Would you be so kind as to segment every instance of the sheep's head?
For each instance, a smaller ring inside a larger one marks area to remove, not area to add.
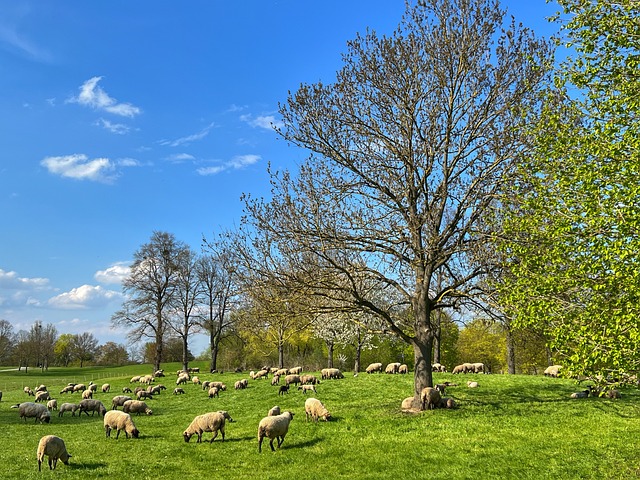
[[[183,437],[185,441],[186,442],[188,443],[193,434],[186,431],[184,432],[183,433]]]

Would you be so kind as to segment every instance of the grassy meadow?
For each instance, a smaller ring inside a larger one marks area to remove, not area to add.
[[[569,399],[570,393],[585,388],[568,380],[531,376],[434,374],[437,382],[452,381],[460,384],[447,390],[446,396],[455,398],[459,408],[407,414],[400,410],[401,400],[412,393],[412,376],[377,374],[322,381],[316,395],[333,414],[332,422],[305,423],[304,394],[292,388],[288,395],[278,395],[278,389],[265,380],[250,381],[247,390],[233,390],[234,381],[248,377],[248,373],[201,374],[200,379],[224,381],[228,389],[212,400],[198,385],[184,385],[186,395],[172,395],[179,364],[166,364],[167,377],[155,380],[168,386],[166,391],[146,403],[153,409],[153,416],[132,416],[141,434],[139,439],[106,438],[101,417],[52,414],[51,423],[42,425],[30,419],[25,424],[12,404],[32,400],[21,389],[45,384],[59,403],[80,401],[80,394],[58,394],[66,383],[111,383],[111,393],[94,395],[110,409],[112,397],[121,393],[133,375],[151,373],[151,366],[132,366],[113,368],[52,368],[47,372],[0,371],[0,479],[64,478],[171,479],[213,478],[310,479],[358,478],[373,479],[530,479],[613,478],[626,479],[640,477],[640,390],[622,390],[622,399]],[[267,442],[258,454],[257,424],[274,404],[296,413],[282,448],[272,453]],[[181,435],[195,415],[217,410],[228,410],[235,422],[227,424],[224,444],[220,436],[210,445],[211,433],[205,433],[201,445],[193,438],[186,444]],[[68,466],[60,462],[54,472],[44,463],[42,472],[37,471],[36,450],[40,437],[51,433],[63,438],[72,457]],[[479,389],[466,388],[467,380],[478,380]]]

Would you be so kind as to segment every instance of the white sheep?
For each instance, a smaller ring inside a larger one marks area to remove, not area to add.
[[[302,385],[298,387],[298,390],[302,390],[302,393],[306,393],[311,392],[317,393],[317,392],[314,385]]]
[[[398,373],[401,374],[408,374],[408,366],[405,364],[401,364],[399,368],[398,369]]]
[[[61,390],[60,394],[68,393],[72,393],[73,391],[73,386],[71,385],[67,385]]]
[[[174,389],[173,394],[176,395],[181,394],[185,394],[185,393],[184,389],[178,387]]]
[[[242,379],[235,382],[234,387],[236,390],[241,389],[246,389],[248,385],[248,380],[246,379]]]
[[[259,452],[261,452],[261,446],[264,438],[266,437],[270,439],[270,446],[273,452],[275,449],[273,443],[274,439],[277,439],[277,446],[280,448],[288,431],[290,423],[294,416],[293,412],[286,411],[279,415],[265,417],[259,422],[258,431],[258,438]]]
[[[298,385],[296,384],[300,383],[300,376],[296,374],[290,374],[285,377],[285,384],[288,386],[293,383],[293,384]]]
[[[41,466],[45,455],[48,456],[48,463],[51,470],[55,469],[59,459],[67,466],[69,463],[69,458],[72,457],[67,451],[64,441],[59,437],[52,435],[46,435],[40,439],[37,449],[38,470],[41,471]]]
[[[35,396],[35,402],[44,402],[52,399],[48,391],[44,390],[46,391],[38,391]]]
[[[425,387],[421,392],[420,398],[422,410],[430,409],[434,409],[438,407],[440,403],[441,399],[440,391],[436,388],[430,387]]]
[[[316,398],[310,397],[305,402],[305,409],[306,421],[308,421],[310,416],[317,424],[319,418],[321,418],[325,421],[329,421],[331,418],[331,414],[320,401]]]
[[[299,366],[289,369],[288,373],[291,374],[298,374],[298,376],[301,372],[302,374],[303,368],[302,366]]]
[[[276,405],[270,409],[267,415],[268,416],[273,416],[280,415],[281,413],[280,407]]]
[[[91,399],[93,396],[93,390],[89,389],[82,391],[82,399]]]
[[[88,387],[88,390],[94,393],[98,392],[97,391],[97,384],[94,384],[92,381]]]
[[[77,384],[73,386],[73,392],[81,392],[86,390],[87,389],[86,385],[82,384]]]
[[[23,389],[24,392],[29,396],[35,396],[35,394],[31,388],[27,386],[26,385]]]
[[[187,428],[183,433],[184,442],[189,442],[190,439],[194,434],[198,436],[197,443],[202,443],[202,434],[205,432],[212,432],[213,434],[210,443],[212,443],[220,431],[222,437],[222,441],[224,441],[225,435],[225,421],[234,422],[227,411],[217,411],[204,414],[195,417]]]
[[[218,387],[213,386],[212,388],[211,386],[208,392],[208,396],[209,398],[218,397],[219,399],[219,391]]]
[[[300,378],[301,383],[304,384],[309,384],[313,385],[320,384],[320,382],[315,375],[307,374],[306,375],[302,375]]]
[[[393,362],[395,363],[391,363],[386,366],[385,373],[390,374],[394,374],[398,373],[398,370],[401,364],[398,362]]]
[[[118,406],[123,406],[126,401],[131,400],[132,400],[132,397],[124,395],[119,395],[112,398],[112,410],[116,410]]]
[[[562,367],[561,365],[553,365],[546,368],[543,373],[544,376],[548,376],[550,377],[557,378]]]
[[[145,402],[137,400],[127,400],[123,405],[123,412],[128,413],[137,413],[139,416],[141,412],[147,415],[152,415],[153,411],[149,408]]]
[[[47,407],[50,411],[57,410],[58,408],[57,401],[56,399],[52,399],[47,402]]]
[[[141,377],[140,375],[136,375],[138,376],[134,376],[130,379],[130,383],[138,383]]]
[[[19,410],[20,418],[24,418],[25,423],[27,418],[35,418],[34,423],[40,420],[41,423],[50,423],[51,416],[49,411],[45,405],[32,402],[25,402],[11,406],[11,408],[18,408]]]
[[[123,430],[127,439],[130,435],[134,438],[138,438],[139,432],[129,414],[116,410],[111,410],[106,413],[104,417],[104,425],[107,439],[108,437],[109,439],[112,428],[117,430],[116,439],[118,439],[120,431]]]
[[[71,412],[72,416],[75,416],[75,410],[76,412],[79,408],[79,404],[68,403],[63,403],[59,408],[59,414],[58,412],[59,417],[62,417],[64,412]]]
[[[95,412],[97,412],[101,415],[104,416],[107,411],[105,407],[102,402],[98,400],[88,399],[83,399],[79,404],[79,416],[83,411],[88,417],[88,412],[90,411],[92,412],[91,416],[94,416]]]
[[[42,391],[47,391],[47,387],[43,384],[42,384],[35,388],[35,393]]]
[[[369,374],[377,372],[382,372],[382,363],[378,362],[376,362],[369,365],[368,365],[365,371]]]
[[[109,392],[111,387],[109,383],[106,383],[102,385],[101,388],[102,393],[107,393]]]
[[[468,381],[467,384],[468,388],[478,388],[479,386],[478,382],[474,381]]]

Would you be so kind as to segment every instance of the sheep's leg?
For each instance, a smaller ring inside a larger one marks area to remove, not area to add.
[[[261,447],[263,439],[263,437],[259,437],[259,452],[261,452]]]
[[[217,437],[218,433],[217,429],[213,434],[211,439],[210,442],[211,443],[213,443],[214,439]]]
[[[270,438],[270,444],[271,450],[275,452],[275,449],[273,445],[273,439],[274,441],[273,437],[271,440]],[[279,443],[278,446],[279,448]]]
[[[53,469],[56,469],[58,459],[57,457],[53,459]]]
[[[283,435],[279,437],[278,438],[278,447],[279,449],[284,441],[284,437],[286,436]]]
[[[120,429],[117,429],[116,439],[118,439],[120,433]],[[128,439],[128,436],[125,431],[125,435],[127,436]]]

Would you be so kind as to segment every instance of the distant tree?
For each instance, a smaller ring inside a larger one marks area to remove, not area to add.
[[[16,335],[16,341],[14,351],[14,355],[15,361],[21,371],[24,366],[25,370],[25,373],[28,373],[28,368],[35,362],[36,354],[36,349],[29,336],[29,332],[25,330],[19,330]]]
[[[498,373],[498,371],[506,365],[506,350],[505,333],[501,326],[490,320],[486,321],[477,319],[470,322],[460,331],[457,347],[460,361],[474,363],[481,362],[494,373]]]
[[[123,282],[123,291],[127,299],[123,304],[123,308],[115,313],[111,319],[113,324],[132,328],[128,334],[130,340],[137,341],[142,337],[152,338],[155,351],[153,362],[155,371],[160,369],[163,356],[164,341],[168,327],[168,316],[171,310],[176,288],[177,277],[182,253],[187,247],[184,243],[177,241],[171,233],[154,231],[148,243],[142,245],[139,250],[134,253],[134,259],[129,277]]]
[[[73,335],[72,344],[72,350],[75,358],[80,361],[80,367],[82,368],[85,362],[93,361],[97,352],[98,341],[92,333],[85,332],[83,333]]]
[[[13,351],[16,344],[16,335],[12,324],[6,320],[0,320],[0,365],[5,365],[9,362],[13,355]]]
[[[96,358],[96,363],[100,365],[117,366],[126,365],[129,360],[129,355],[127,351],[126,346],[110,341],[98,347]]]
[[[70,363],[73,359],[74,353],[73,347],[74,335],[66,333],[59,336],[54,347],[54,351],[55,357],[60,364],[66,367],[68,367]]]
[[[163,349],[163,355],[162,362],[182,362],[183,354],[183,344],[182,339],[175,337],[170,337],[165,340],[165,345]],[[144,363],[153,363],[155,357],[156,347],[153,342],[147,342],[144,346]],[[187,356],[188,362],[192,362],[195,358],[191,351],[188,349]]]

